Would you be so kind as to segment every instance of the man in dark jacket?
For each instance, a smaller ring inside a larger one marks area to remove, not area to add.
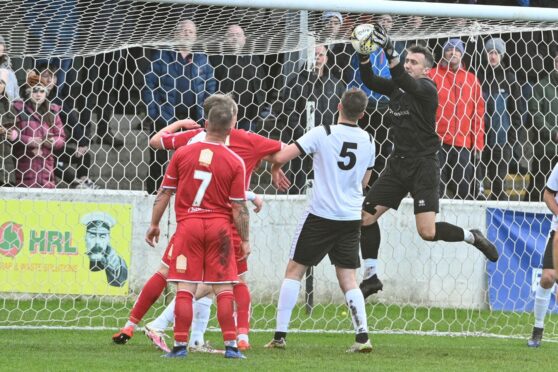
[[[292,81],[283,94],[283,114],[287,116],[286,120],[287,124],[283,129],[281,139],[284,143],[289,143],[298,139],[308,130],[323,123],[334,123],[340,98],[347,87],[331,74],[326,67],[327,59],[327,48],[322,45],[318,45],[315,50],[315,65],[311,71],[304,70]],[[289,177],[293,183],[288,193],[297,194],[302,192],[306,184],[311,168],[312,168],[310,158],[306,157],[293,159],[290,163]],[[314,122],[308,122],[312,114],[314,115]]]
[[[147,107],[147,113],[153,124],[153,133],[157,132],[171,123],[178,120],[188,118],[198,121],[204,119],[203,103],[207,97],[216,91],[216,82],[214,78],[214,69],[209,63],[207,55],[200,53],[193,53],[192,49],[197,40],[197,27],[191,20],[181,20],[177,26],[178,51],[164,50],[156,50],[150,55],[151,65],[151,71],[145,76],[146,86],[142,93],[142,97]],[[163,174],[163,167],[168,161],[168,153],[164,151],[156,151],[149,149],[151,161],[149,172],[149,176],[146,181],[146,191],[150,193],[156,192],[162,180]]]
[[[210,64],[215,68],[214,74],[218,84],[218,91],[231,95],[238,105],[238,115],[237,128],[255,132],[259,113],[269,110],[266,100],[266,88],[265,83],[266,73],[260,56],[251,54],[246,45],[246,38],[243,29],[238,25],[230,25],[227,31],[226,41],[223,47],[222,54],[209,57]]]
[[[482,90],[486,105],[485,123],[486,141],[486,147],[482,154],[483,165],[486,169],[486,175],[491,182],[491,193],[490,198],[494,200],[504,200],[508,197],[503,191],[503,181],[507,174],[510,163],[515,161],[512,152],[514,144],[511,140],[515,141],[519,132],[523,130],[522,125],[521,114],[525,108],[521,94],[521,88],[517,82],[513,72],[505,68],[502,61],[506,53],[505,42],[500,38],[491,38],[486,42],[485,47],[488,62],[480,71],[479,79],[482,83]]]

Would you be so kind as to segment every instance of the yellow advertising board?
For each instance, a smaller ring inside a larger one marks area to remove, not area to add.
[[[73,202],[26,200],[0,200],[0,292],[44,293],[49,294],[118,295],[126,295],[128,291],[132,233],[132,204],[77,203]]]

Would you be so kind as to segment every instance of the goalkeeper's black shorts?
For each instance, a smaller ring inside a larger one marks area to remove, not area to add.
[[[398,209],[402,199],[410,193],[414,200],[414,214],[425,212],[439,212],[439,197],[440,169],[439,162],[436,156],[412,158],[391,155],[388,159],[384,170],[376,181],[371,187],[366,196],[363,205],[363,210],[373,214],[375,206],[383,206],[394,209]]]

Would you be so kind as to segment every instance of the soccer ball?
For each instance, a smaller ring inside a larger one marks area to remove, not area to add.
[[[372,40],[371,36],[374,29],[374,24],[361,24],[355,27],[351,35],[351,43],[355,50],[360,54],[369,54],[378,49],[379,46]]]

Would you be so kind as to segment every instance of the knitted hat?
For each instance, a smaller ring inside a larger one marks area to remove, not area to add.
[[[48,89],[45,84],[41,81],[41,77],[39,73],[35,70],[31,70],[27,72],[26,81],[26,87],[25,91],[26,95],[30,95],[32,91],[32,88],[36,86],[41,86],[45,88],[48,95]]]
[[[495,50],[501,55],[503,56],[505,54],[506,50],[505,42],[500,38],[491,38],[486,42],[485,47],[486,51],[491,52],[489,51]]]
[[[342,26],[343,22],[343,18],[340,12],[330,11],[324,11],[322,15],[322,20],[326,21],[333,17],[337,18]]]
[[[444,44],[443,48],[444,52],[449,49],[455,49],[459,50],[463,55],[464,51],[464,45],[462,41],[460,39],[454,38],[455,39],[450,39]]]

